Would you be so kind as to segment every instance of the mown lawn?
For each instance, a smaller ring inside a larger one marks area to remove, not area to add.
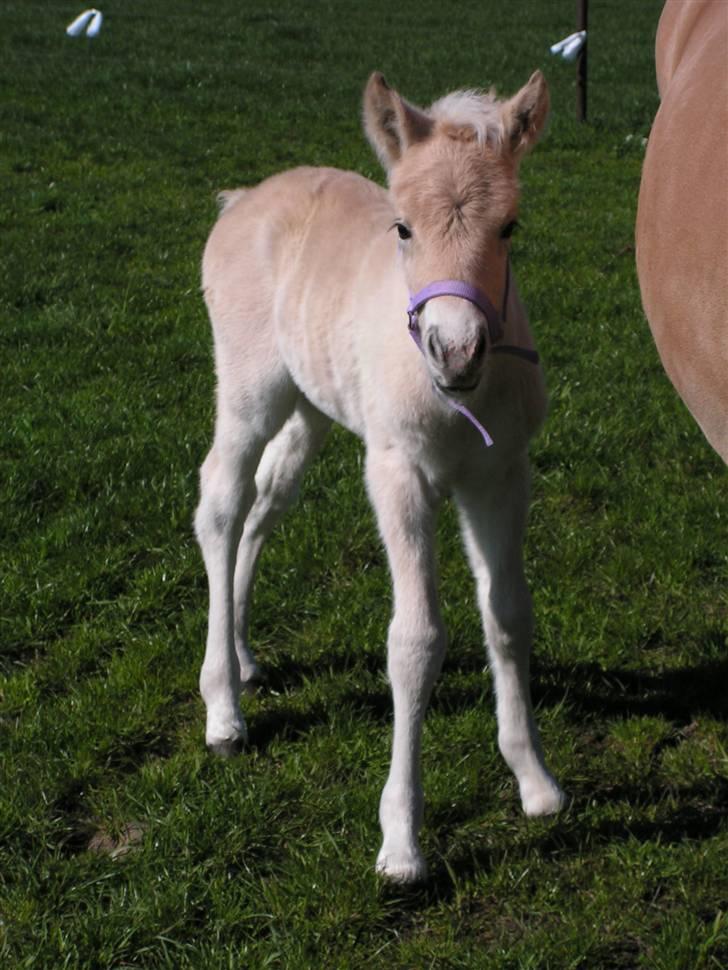
[[[108,2],[99,38],[70,40],[63,30],[83,5],[5,0],[0,37],[0,345],[2,349],[0,687],[0,966],[11,968],[555,968],[719,969],[728,963],[728,718],[726,475],[662,373],[640,306],[634,268],[633,227],[644,139],[657,105],[651,56],[660,0],[592,0],[589,125],[575,124],[574,68],[550,57],[547,46],[575,28],[572,0],[482,0],[478,3],[260,3]],[[378,795],[386,776],[391,718],[384,655],[389,599],[387,570],[361,482],[361,445],[342,432],[334,434],[261,564],[253,631],[268,687],[245,701],[251,749],[236,761],[217,761],[204,751],[204,715],[196,684],[206,624],[206,582],[191,528],[199,466],[212,435],[211,339],[199,290],[199,255],[215,215],[214,193],[298,163],[333,164],[382,178],[359,128],[360,94],[369,71],[378,67],[411,99],[425,103],[455,87],[495,85],[511,93],[538,67],[548,73],[554,109],[549,135],[523,169],[522,230],[514,244],[514,262],[547,370],[553,407],[534,448],[534,497],[527,553],[538,620],[533,687],[549,761],[574,800],[558,819],[530,821],[520,815],[513,782],[496,749],[492,699],[473,592],[450,509],[440,528],[442,596],[452,644],[425,729],[426,847],[432,879],[413,892],[384,887],[374,877]]]

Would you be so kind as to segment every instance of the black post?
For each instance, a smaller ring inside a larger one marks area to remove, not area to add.
[[[581,122],[586,121],[587,115],[587,73],[588,37],[577,57],[577,120]],[[588,0],[577,0],[577,30],[588,31]]]

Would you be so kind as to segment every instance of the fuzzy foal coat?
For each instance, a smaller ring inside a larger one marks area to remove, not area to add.
[[[449,96],[425,112],[407,103],[375,73],[365,89],[365,128],[389,175],[389,192],[354,173],[304,167],[272,177],[251,190],[229,193],[203,256],[203,285],[214,332],[217,382],[216,438],[201,470],[201,496],[195,523],[210,586],[208,639],[199,685],[207,708],[207,744],[220,754],[234,753],[246,737],[239,701],[241,691],[259,672],[248,642],[248,618],[255,567],[264,541],[294,497],[300,479],[334,419],[361,437],[366,444],[366,481],[391,568],[394,608],[388,635],[388,671],[394,703],[393,759],[379,806],[383,839],[376,866],[381,874],[397,881],[421,880],[427,867],[417,838],[423,815],[420,750],[423,715],[444,655],[446,637],[437,599],[434,540],[437,508],[447,494],[454,496],[476,585],[496,691],[499,747],[517,779],[523,808],[531,816],[557,811],[565,797],[546,768],[531,705],[528,678],[533,613],[523,571],[522,546],[528,500],[527,442],[546,412],[541,367],[513,356],[482,354],[486,318],[471,302],[447,295],[430,301],[421,312],[422,354],[406,330],[408,294],[437,279],[460,279],[480,288],[499,307],[508,291],[505,343],[531,347],[528,320],[514,281],[507,291],[509,238],[518,208],[517,164],[542,131],[548,110],[548,89],[538,71],[514,98],[504,102],[468,91]],[[461,395],[492,434],[497,446],[486,449],[473,427],[447,404],[447,395]]]

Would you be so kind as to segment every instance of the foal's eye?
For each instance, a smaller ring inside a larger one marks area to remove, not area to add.
[[[513,234],[519,226],[519,224],[515,219],[502,228],[501,235],[501,239],[507,240],[511,238]]]
[[[410,239],[412,235],[411,231],[404,223],[400,222],[395,222],[394,226],[397,230],[400,240],[406,240]]]

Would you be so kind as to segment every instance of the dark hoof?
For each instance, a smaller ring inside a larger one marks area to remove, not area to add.
[[[240,737],[233,739],[228,739],[213,743],[208,743],[207,748],[214,754],[219,757],[226,758],[231,758],[240,754],[243,750],[245,746],[245,738]]]

